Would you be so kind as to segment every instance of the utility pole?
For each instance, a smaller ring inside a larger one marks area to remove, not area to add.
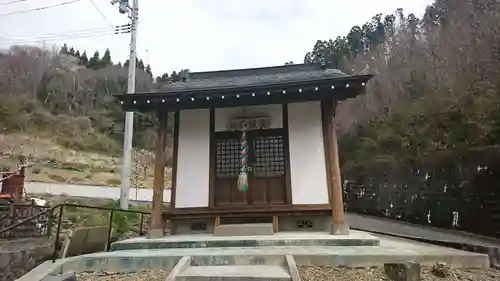
[[[125,121],[124,144],[122,161],[121,180],[120,203],[120,208],[127,210],[129,203],[129,198],[131,182],[132,147],[133,133],[133,121],[134,116],[133,112],[126,112]],[[138,0],[133,0],[133,6],[130,8],[128,0],[113,0],[111,4],[119,3],[119,12],[123,14],[130,12],[131,24],[131,36],[130,47],[127,94],[131,94],[135,93],[136,63],[137,28],[138,22]]]

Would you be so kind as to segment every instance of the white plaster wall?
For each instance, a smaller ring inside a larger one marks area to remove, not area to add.
[[[305,102],[301,103],[292,103],[288,105],[289,142],[290,146],[290,160],[292,199],[293,204],[328,204],[328,192],[325,162],[320,102]]]
[[[208,207],[209,203],[209,165],[210,129],[210,114],[209,109],[197,109],[195,110],[181,110],[179,122],[179,135],[177,167],[177,174],[175,208],[201,207]]]
[[[233,118],[248,117],[268,117],[270,122],[270,128],[283,128],[282,111],[282,104],[274,104],[272,105],[262,105],[243,107],[237,107],[215,108],[215,131],[226,131],[230,130],[230,123]]]

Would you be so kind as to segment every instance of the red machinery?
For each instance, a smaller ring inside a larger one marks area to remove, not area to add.
[[[24,187],[25,175],[26,161],[24,157],[20,157],[20,164],[17,170],[13,172],[6,172],[2,173],[0,194],[0,198],[2,201],[6,200],[19,202],[24,200]]]

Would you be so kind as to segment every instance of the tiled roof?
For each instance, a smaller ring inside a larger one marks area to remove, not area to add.
[[[297,65],[244,69],[207,72],[199,72],[189,73],[186,81],[182,81],[170,84],[163,87],[159,92],[186,92],[215,89],[223,89],[266,86],[302,82],[340,78],[349,76],[339,70],[328,68],[324,69],[318,64],[299,64]]]

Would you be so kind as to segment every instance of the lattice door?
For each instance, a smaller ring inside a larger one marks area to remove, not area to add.
[[[285,164],[284,141],[284,137],[281,135],[272,135],[268,136],[256,136],[253,140],[254,146],[252,166],[253,166],[253,175],[256,177],[278,177],[285,174]]]
[[[217,152],[216,171],[216,178],[228,178],[237,177],[240,171],[240,140],[235,138],[231,138],[229,139],[218,139],[217,141],[216,154]]]
[[[240,156],[241,150],[239,133],[219,135],[216,142],[215,193],[215,205],[220,206],[266,205],[286,204],[285,155],[285,138],[282,132],[276,131],[248,131],[249,153],[248,163],[249,191],[245,192],[238,190],[237,182],[237,178],[240,172]]]

